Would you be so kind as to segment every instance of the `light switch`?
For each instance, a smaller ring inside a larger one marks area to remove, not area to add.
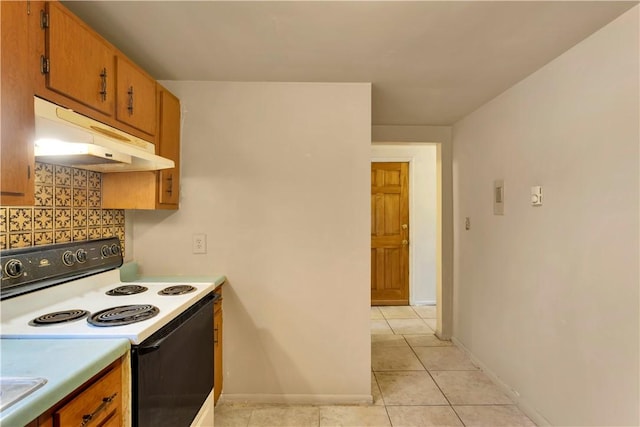
[[[504,180],[494,180],[493,197],[493,211],[494,215],[504,215]]]
[[[543,202],[542,186],[532,186],[531,189],[531,202],[532,206],[542,206]]]

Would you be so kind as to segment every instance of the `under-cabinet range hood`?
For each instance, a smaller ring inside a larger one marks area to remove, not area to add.
[[[34,96],[36,129],[35,155],[36,161],[69,166],[101,172],[151,171],[175,167],[174,161],[155,154],[154,144],[47,101]]]

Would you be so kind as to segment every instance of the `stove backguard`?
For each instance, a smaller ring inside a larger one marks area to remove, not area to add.
[[[76,279],[120,267],[123,263],[120,242],[117,237],[94,240],[33,247],[0,251],[0,268],[1,272],[0,299],[10,298],[26,293],[67,282]]]

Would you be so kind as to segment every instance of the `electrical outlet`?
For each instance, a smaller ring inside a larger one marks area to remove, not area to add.
[[[192,253],[195,254],[204,254],[207,252],[206,243],[206,234],[195,234],[193,235],[192,246]]]

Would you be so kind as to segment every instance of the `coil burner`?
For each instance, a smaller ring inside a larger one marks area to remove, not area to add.
[[[189,293],[198,289],[194,286],[186,285],[176,285],[174,286],[170,286],[159,291],[157,295],[170,295],[168,296],[177,295],[181,295]]]
[[[89,312],[85,310],[75,309],[67,310],[49,313],[39,316],[29,322],[29,325],[34,326],[46,326],[70,322],[74,321],[79,320],[88,316]]]
[[[154,317],[159,313],[159,309],[152,305],[128,305],[109,308],[95,313],[86,320],[92,325],[102,327],[126,325],[142,321]]]
[[[115,296],[122,296],[138,294],[144,292],[148,290],[148,288],[143,286],[137,285],[123,285],[110,290],[106,292],[106,295]]]

